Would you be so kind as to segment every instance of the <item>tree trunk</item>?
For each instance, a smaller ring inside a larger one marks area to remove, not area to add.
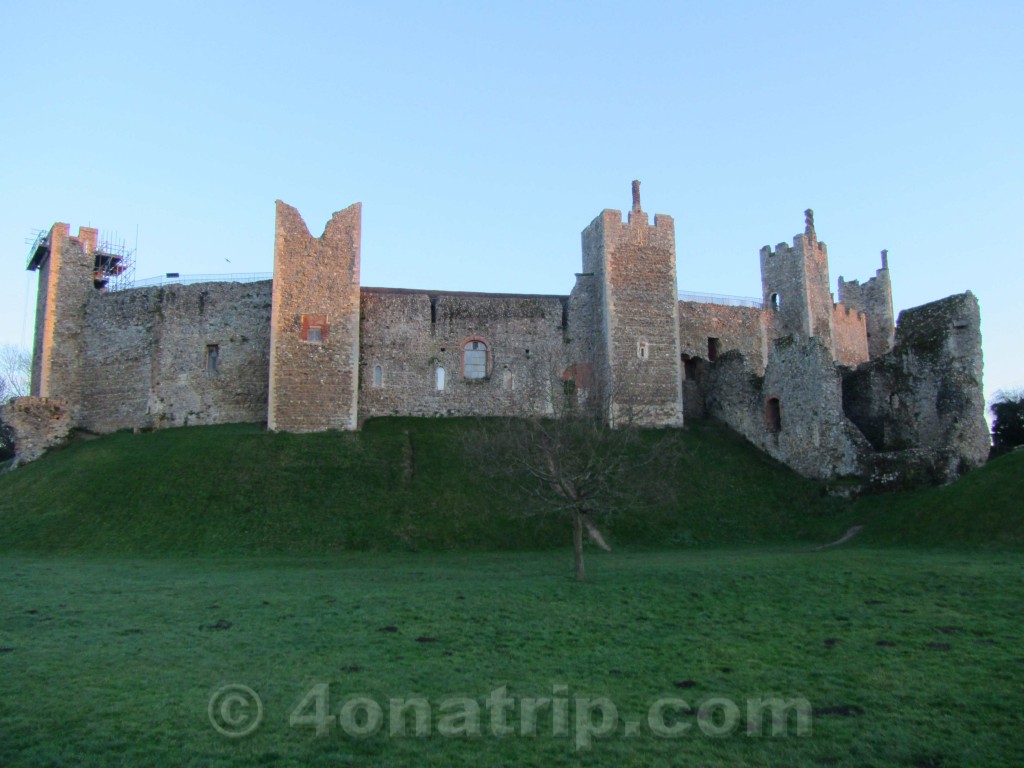
[[[573,541],[575,561],[575,579],[580,582],[585,580],[585,572],[583,548],[583,517],[581,513],[574,510],[572,514],[573,516]]]

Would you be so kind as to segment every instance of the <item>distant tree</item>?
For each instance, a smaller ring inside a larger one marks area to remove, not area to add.
[[[0,402],[5,403],[12,398],[29,395],[31,372],[31,355],[28,350],[11,344],[0,346]]]
[[[0,404],[6,403],[11,399],[29,394],[31,371],[31,355],[27,350],[13,345],[2,345],[0,349]],[[14,456],[14,445],[13,434],[9,427],[2,422],[2,416],[0,416],[0,461],[6,461]]]
[[[502,476],[535,501],[535,506],[523,514],[550,513],[564,516],[571,525],[576,581],[585,581],[584,542],[588,538],[605,551],[611,550],[599,528],[599,519],[613,513],[628,513],[670,498],[672,485],[670,480],[675,463],[672,454],[674,443],[634,426],[631,420],[620,418],[620,426],[611,430],[593,410],[580,406],[571,385],[552,417],[519,417],[482,420],[466,441],[469,459],[490,476]]]
[[[1024,388],[997,392],[990,406],[990,410],[994,417],[993,430],[993,455],[1004,453],[1018,446],[1024,445]]]

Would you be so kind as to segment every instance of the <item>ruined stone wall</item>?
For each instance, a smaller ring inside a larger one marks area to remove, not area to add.
[[[863,458],[871,446],[844,414],[841,379],[827,346],[818,338],[784,337],[773,342],[764,378],[752,375],[739,353],[731,353],[710,367],[707,400],[710,415],[723,421],[770,455],[808,477],[825,478],[857,474],[863,470]]]
[[[716,346],[719,354],[734,350],[740,351],[753,371],[763,373],[767,348],[767,334],[765,322],[765,311],[756,308],[687,301],[679,301],[678,306],[680,342],[680,353],[690,358],[710,360],[712,346]]]
[[[333,215],[320,238],[313,238],[297,210],[277,200],[277,209],[270,358],[270,385],[268,423],[270,429],[297,432],[356,428],[359,363],[359,327],[360,305],[359,260],[361,229],[361,207],[358,203]]]
[[[983,372],[979,305],[973,294],[968,292],[901,312],[897,325],[894,349],[888,354],[845,374],[843,390],[845,411],[878,451],[897,451],[915,448],[930,456],[934,481],[949,481],[986,460],[990,446],[990,435],[984,417]]]
[[[67,223],[53,224],[49,237],[48,254],[41,265],[38,291],[31,392],[35,396],[64,399],[75,404],[81,399],[82,386],[80,365],[85,303],[95,291],[93,283],[97,229],[80,226],[78,237],[71,237]]]
[[[108,432],[124,428],[146,428],[240,422],[262,422],[266,418],[268,395],[269,339],[272,282],[254,283],[208,283],[147,288],[95,295],[87,302],[84,344],[84,390],[80,416],[81,426],[94,432]]]
[[[894,345],[894,314],[892,300],[891,282],[886,251],[882,251],[882,268],[876,271],[876,275],[863,284],[856,280],[846,281],[840,276],[838,284],[838,302],[852,309],[864,312],[867,317],[866,333],[870,359],[876,359],[889,352]]]
[[[567,326],[565,330],[569,367],[563,372],[562,379],[566,386],[571,388],[578,400],[589,408],[600,410],[603,397],[595,371],[602,366],[607,378],[607,362],[604,356],[607,348],[601,299],[601,287],[594,273],[585,272],[576,274],[576,282],[569,297],[567,307]]]
[[[869,353],[867,333],[867,319],[864,313],[850,308],[842,304],[835,304],[833,314],[831,344],[835,362],[840,365],[851,367],[855,367],[869,359]]]
[[[6,404],[0,406],[0,415],[4,424],[11,428],[14,437],[16,454],[12,468],[32,461],[42,456],[48,449],[64,444],[75,425],[75,410],[68,401],[58,398],[40,398],[35,396],[16,398]]]
[[[705,390],[705,406],[707,415],[720,420],[758,446],[767,428],[764,417],[764,399],[762,395],[763,377],[756,375],[748,362],[740,352],[734,350],[725,353],[713,363],[707,365],[703,375]]]
[[[439,416],[462,415],[551,415],[553,393],[561,392],[561,375],[567,366],[567,324],[566,297],[459,293],[432,293],[409,290],[363,288],[361,297],[359,421],[375,416],[394,415]],[[481,378],[468,378],[464,369],[465,345],[475,342],[486,350],[486,375]]]
[[[605,364],[598,363],[599,376],[607,376],[605,387],[609,404],[609,421],[613,424],[628,420],[645,426],[680,426],[683,420],[674,234],[672,217],[657,214],[651,227],[646,213],[639,209],[638,195],[634,189],[634,208],[625,224],[619,211],[606,210],[583,232],[584,270],[595,273],[600,285],[602,324],[605,329]]]

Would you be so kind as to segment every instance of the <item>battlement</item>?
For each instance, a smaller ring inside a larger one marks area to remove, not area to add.
[[[674,231],[674,220],[672,216],[665,214],[654,214],[654,221],[653,226],[649,221],[647,212],[630,210],[624,223],[622,211],[615,209],[604,209],[598,218],[605,223],[606,227],[616,225],[626,228],[642,225],[648,228],[665,231]]]
[[[30,271],[36,271],[50,256],[52,250],[60,248],[63,240],[70,239],[79,243],[84,254],[89,254],[96,250],[98,235],[98,230],[91,227],[80,226],[77,236],[70,236],[70,224],[59,222],[53,225],[49,231],[40,231],[30,247],[26,269]]]
[[[892,348],[894,341],[894,316],[892,304],[891,284],[888,266],[888,252],[884,249],[881,253],[882,266],[875,275],[862,284],[857,280],[846,281],[841,275],[838,281],[838,302],[842,304],[863,311],[867,317],[867,332],[870,355],[872,359],[882,356]]]

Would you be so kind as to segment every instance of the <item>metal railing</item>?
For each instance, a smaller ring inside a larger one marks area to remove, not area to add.
[[[152,287],[170,285],[186,285],[209,282],[230,282],[247,283],[273,279],[273,273],[230,273],[228,274],[187,275],[170,274],[138,280],[125,288],[133,288]]]
[[[749,297],[743,297],[696,292],[680,291],[677,298],[681,301],[715,304],[728,306],[747,307],[759,309],[763,309],[763,300]]]
[[[34,238],[31,242],[28,253],[28,257],[26,265],[26,269],[31,269],[38,248],[48,240],[49,234],[49,230],[39,230]]]

